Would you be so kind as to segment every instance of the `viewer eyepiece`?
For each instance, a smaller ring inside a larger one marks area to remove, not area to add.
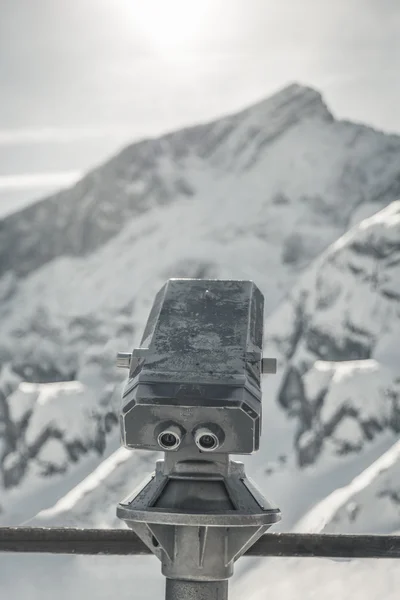
[[[157,440],[160,447],[165,451],[170,450],[177,450],[181,443],[182,437],[180,431],[173,426],[162,431],[158,436]]]
[[[197,447],[202,451],[207,452],[216,450],[220,446],[220,441],[215,433],[206,428],[200,428],[195,435],[195,442]]]

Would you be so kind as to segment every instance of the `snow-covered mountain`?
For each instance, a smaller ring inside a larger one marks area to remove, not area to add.
[[[239,113],[213,122],[182,130],[157,139],[145,140],[128,147],[106,164],[91,172],[71,190],[63,191],[3,220],[0,232],[0,274],[11,270],[18,275],[30,273],[40,266],[58,257],[70,256],[77,257],[86,256],[120,233],[130,221],[159,208],[181,203],[195,207],[199,216],[206,216],[211,202],[217,214],[231,200],[239,211],[239,205],[245,203],[248,210],[252,207],[256,232],[262,240],[270,238],[279,215],[292,215],[284,239],[286,260],[293,263],[293,247],[301,246],[302,253],[297,252],[296,260],[305,261],[313,251],[313,242],[319,246],[324,245],[323,236],[315,233],[316,225],[342,232],[362,204],[372,204],[379,207],[400,196],[399,154],[400,141],[398,136],[385,135],[364,126],[335,120],[317,91],[297,85],[292,85],[272,97]],[[232,220],[236,228],[222,231],[230,239],[248,230],[248,219],[243,224],[244,230],[240,230],[241,220]],[[308,226],[306,231],[296,231],[296,223]],[[300,235],[299,245],[289,236],[296,232]],[[201,204],[206,204],[206,215],[199,210]]]
[[[130,350],[139,340],[154,294],[169,276],[248,278],[258,283],[266,297],[266,356],[278,356],[279,374],[264,381],[264,423],[261,450],[246,461],[248,471],[283,510],[282,529],[289,529],[315,509],[319,527],[347,526],[344,516],[351,496],[359,493],[352,483],[391,449],[400,431],[400,201],[400,137],[382,134],[364,126],[335,120],[317,92],[294,84],[269,99],[238,114],[214,122],[135,144],[84,178],[77,186],[0,221],[0,422],[1,524],[24,522],[39,513],[29,524],[122,527],[115,517],[115,506],[153,466],[155,455],[121,450],[116,425],[121,379],[114,366],[116,350]],[[66,585],[58,586],[60,597],[109,597],[115,586],[112,575],[118,567],[120,587],[128,590],[132,576],[146,598],[154,598],[161,589],[163,580],[151,577],[160,567],[152,558],[130,559],[55,557],[49,563],[13,556],[0,571],[10,599],[21,597],[23,582],[7,575],[20,566],[48,583],[48,590],[37,587],[37,599],[55,595],[49,574]],[[354,491],[326,518],[320,505],[340,488]],[[380,487],[396,503],[396,472],[393,467],[393,485]]]
[[[25,440],[25,426],[39,405],[34,402],[22,425],[13,421],[10,394],[20,382],[41,383],[74,380],[96,391],[101,407],[97,422],[110,421],[107,400],[121,379],[114,369],[114,351],[130,347],[139,337],[155,292],[169,276],[254,278],[265,294],[267,314],[276,308],[307,265],[351,226],[400,196],[400,137],[382,134],[364,126],[335,120],[317,91],[293,84],[271,98],[233,116],[132,145],[88,175],[74,187],[0,221],[0,353],[2,368],[0,379],[0,426],[3,431],[2,480],[7,487],[20,485],[41,451],[40,439],[60,439],[60,429],[49,427],[44,438]],[[324,339],[309,330],[306,346],[315,358],[334,360],[366,358],[372,341],[366,339],[362,328],[351,336],[355,347],[345,346],[351,323],[343,329],[338,347],[323,333]],[[82,452],[99,451],[81,441]],[[279,397],[284,406],[287,401],[287,385]],[[362,265],[359,277],[353,280],[361,290]],[[301,461],[310,449],[298,454]],[[362,252],[355,253],[362,264]]]

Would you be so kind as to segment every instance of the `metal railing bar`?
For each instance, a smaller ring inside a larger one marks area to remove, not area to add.
[[[150,555],[151,552],[132,530],[108,529],[47,528],[27,527],[0,527],[0,552],[69,554],[80,555]],[[264,535],[246,552],[246,556],[305,557],[350,558],[400,558],[400,536],[383,535],[308,534],[298,533],[269,533]]]

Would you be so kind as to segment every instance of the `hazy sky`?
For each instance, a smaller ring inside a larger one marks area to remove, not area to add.
[[[298,81],[319,88],[336,116],[367,122],[379,128],[400,132],[400,0],[0,0],[0,202],[5,190],[18,188],[17,174],[23,187],[34,172],[37,184],[46,185],[46,173],[70,172],[84,168],[111,152],[124,141],[139,136],[150,135],[233,111],[262,98],[291,81]]]

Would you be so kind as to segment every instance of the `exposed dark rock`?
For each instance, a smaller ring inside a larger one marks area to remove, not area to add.
[[[278,193],[273,197],[272,202],[275,205],[279,206],[283,206],[291,203],[290,199],[283,193]]]
[[[398,490],[390,489],[386,489],[381,491],[380,491],[378,495],[380,497],[386,497],[388,498],[394,503],[400,507],[400,489]]]
[[[295,232],[287,238],[283,245],[282,256],[282,262],[285,264],[289,264],[294,265],[303,261],[304,259],[303,255],[304,253],[304,244],[303,239],[301,234]]]
[[[368,359],[371,355],[372,340],[370,343],[364,343],[359,340],[348,337],[338,340],[332,334],[318,330],[311,326],[308,330],[305,337],[308,350],[321,359],[333,361],[356,360]]]
[[[323,444],[323,436],[317,433],[310,434],[307,430],[307,435],[303,436],[299,435],[295,441],[295,445],[297,452],[297,462],[300,467],[305,467],[311,464],[315,463],[321,451]]]
[[[0,469],[0,474],[2,478],[4,488],[16,487],[25,475],[29,466],[33,461],[42,466],[42,472],[43,476],[64,472],[68,468],[65,463],[60,464],[39,458],[41,451],[51,439],[57,439],[65,450],[65,455],[71,463],[78,462],[82,456],[93,450],[100,456],[104,453],[106,445],[106,436],[117,424],[117,416],[109,411],[104,417],[98,416],[93,417],[97,424],[94,439],[88,438],[84,440],[76,439],[72,441],[64,438],[69,435],[54,426],[47,426],[30,445],[26,444],[24,437],[25,427],[19,431],[18,444],[4,456]],[[27,413],[28,423],[32,413]]]

